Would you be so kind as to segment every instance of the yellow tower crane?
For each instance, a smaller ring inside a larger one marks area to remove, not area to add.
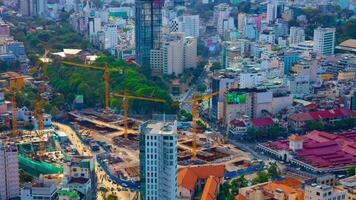
[[[42,57],[40,57],[31,70],[32,73],[39,73],[39,67],[41,64],[41,72],[42,70],[41,78],[42,80],[46,80],[47,76],[46,71],[47,73],[47,63],[50,63],[51,61],[48,57],[50,50],[49,48],[45,47],[44,50],[45,51]]]
[[[129,95],[127,91],[125,91],[124,94],[119,94],[115,93],[111,94],[115,97],[123,98],[123,106],[122,104],[124,111],[124,135],[126,139],[128,136],[128,111],[129,107],[128,100],[130,99],[147,101],[154,102],[164,103],[167,102],[163,99],[155,98],[151,97],[133,96]]]
[[[232,87],[228,89],[225,89],[209,94],[202,96],[196,97],[198,96],[193,96],[193,99],[191,100],[185,101],[181,103],[187,103],[192,105],[192,159],[196,159],[197,157],[197,140],[196,136],[197,132],[196,127],[197,126],[196,122],[198,118],[197,106],[199,101],[205,101],[210,99],[215,96],[225,92],[235,87]]]
[[[104,72],[103,78],[105,83],[105,112],[108,113],[109,109],[109,97],[110,99],[109,92],[110,94],[109,87],[109,83],[110,77],[109,73],[112,72],[121,72],[121,70],[119,69],[113,68],[109,68],[107,65],[104,67],[92,65],[79,63],[65,61],[61,61],[61,63],[72,66],[78,67],[82,67],[91,69],[100,70]]]
[[[10,80],[8,93],[10,96],[11,105],[12,123],[12,136],[18,136],[19,132],[18,128],[16,112],[17,112],[16,107],[16,94],[18,90],[18,87],[16,83],[16,80]]]

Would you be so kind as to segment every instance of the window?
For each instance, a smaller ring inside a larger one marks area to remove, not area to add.
[[[320,196],[320,192],[316,192],[316,195],[319,196]]]

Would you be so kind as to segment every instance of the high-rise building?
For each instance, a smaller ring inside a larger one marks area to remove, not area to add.
[[[177,199],[177,126],[176,122],[164,122],[150,121],[143,124],[140,128],[140,175],[141,189],[140,193],[143,200]]]
[[[192,36],[198,38],[199,36],[199,30],[200,24],[199,15],[184,15],[183,18],[183,30],[182,30],[185,34],[185,36]]]
[[[238,25],[238,30],[240,33],[241,34],[245,33],[244,32],[247,18],[246,13],[239,13],[238,16],[238,23],[237,27]]]
[[[290,27],[289,44],[298,44],[305,41],[305,33],[303,28],[299,27]]]
[[[267,6],[267,19],[268,23],[272,23],[276,18],[276,12],[275,5],[271,3],[268,3]]]
[[[174,32],[169,35],[162,44],[162,48],[151,50],[150,55],[150,65],[153,72],[158,74],[179,75],[183,72],[185,68],[191,68],[196,66],[197,58],[197,43],[195,37],[184,37],[184,33],[178,32]]]
[[[318,53],[323,56],[333,55],[334,54],[335,42],[335,28],[320,28],[320,27],[314,30],[314,39],[313,37],[314,45],[314,51]]]
[[[25,16],[29,16],[30,14],[30,1],[28,0],[19,0],[19,10],[21,15]]]
[[[118,34],[116,25],[108,25],[105,27],[104,34],[104,43],[103,47],[105,50],[114,49],[117,47],[118,43]]]
[[[195,68],[197,64],[197,39],[194,37],[185,37],[184,52],[184,68]]]
[[[3,146],[2,142],[1,144],[0,142],[0,199],[4,199],[5,200],[14,198],[18,198],[20,196],[19,179],[18,153],[16,148],[12,146],[8,147]]]
[[[159,49],[160,47],[161,38],[162,16],[162,7],[165,1],[161,0],[136,0],[135,25],[136,61],[139,65],[146,67],[150,67],[150,51],[154,49]]]
[[[164,42],[163,43],[161,48],[159,49],[151,50],[150,59],[150,65],[153,72],[160,74],[173,74],[177,75],[181,74],[184,70],[184,46],[183,33],[181,33],[175,32],[177,33],[172,33],[168,39]]]

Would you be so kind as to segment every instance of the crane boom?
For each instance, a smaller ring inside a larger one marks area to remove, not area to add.
[[[109,80],[110,82],[110,77],[109,72],[121,72],[121,70],[113,68],[109,68],[108,66],[102,67],[93,65],[78,63],[65,61],[61,61],[61,63],[72,66],[78,67],[82,67],[91,69],[100,70],[104,72],[103,79],[104,79],[105,87],[105,111],[107,114],[109,110],[109,106],[110,90],[109,92],[110,85]]]
[[[135,96],[127,95],[125,97],[125,93],[124,95],[115,93],[115,94],[112,95],[114,96],[124,98],[126,98],[140,100],[148,101],[157,102],[165,103],[166,101],[162,99],[157,98],[143,97],[139,96]]]
[[[65,61],[61,61],[61,63],[68,65],[79,67],[83,67],[88,68],[99,70],[111,72],[117,72],[121,71],[119,69],[104,67],[92,65],[80,63]]]
[[[147,97],[137,96],[128,95],[128,92],[126,91],[125,90],[124,94],[113,93],[112,95],[116,97],[124,98],[123,99],[124,119],[124,135],[126,139],[128,136],[128,106],[129,108],[128,100],[131,99],[147,101],[163,103],[167,102],[163,99],[155,98],[151,97]]]
[[[198,96],[200,97],[193,96],[193,99],[191,100],[185,101],[180,103],[188,103],[192,105],[192,137],[193,135],[192,142],[192,159],[196,159],[197,157],[197,147],[196,130],[197,132],[196,125],[197,127],[196,121],[198,117],[197,116],[198,112],[197,111],[197,105],[198,101],[207,100],[215,96],[230,90],[234,88],[234,86],[232,87],[215,92],[202,96]]]

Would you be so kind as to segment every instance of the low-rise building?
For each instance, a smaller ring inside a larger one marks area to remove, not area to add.
[[[335,121],[348,118],[354,118],[356,114],[356,113],[349,109],[343,108],[337,108],[339,109],[329,110],[318,111],[303,113],[293,114],[288,116],[288,123],[290,127],[296,130],[304,127],[308,121],[320,121],[324,123],[333,124]]]
[[[332,199],[345,200],[346,198],[346,191],[342,189],[335,187],[333,187],[328,185],[324,185],[313,184],[309,185],[306,185],[304,191],[304,195],[305,193],[304,199],[308,200],[312,200],[316,199],[321,200],[327,200]]]
[[[201,200],[216,199],[219,189],[220,184],[222,183],[225,171],[225,165],[214,165],[216,166],[210,165],[212,166],[203,166],[187,167],[179,169],[177,183],[178,181],[178,199],[185,200],[189,200],[194,198],[197,193],[202,192]]]
[[[39,199],[46,200],[58,200],[57,187],[55,183],[53,182],[43,181],[39,181],[31,184],[27,184],[23,187],[21,189],[21,200],[35,200]]]
[[[78,192],[85,197],[83,198],[87,200],[95,199],[96,195],[96,178],[94,160],[92,157],[84,156],[70,156],[64,163],[63,189],[70,190],[74,190]]]
[[[295,167],[305,171],[316,172],[329,173],[346,170],[351,166],[356,164],[355,154],[354,148],[356,132],[352,132],[340,133],[336,135],[330,133],[319,131],[313,131],[304,136],[291,136],[286,140],[280,140],[271,142],[261,143],[257,145],[257,148],[263,151],[268,155],[274,158],[286,161]],[[326,181],[320,183],[327,184]]]
[[[347,195],[346,199],[348,200],[352,200],[356,199],[356,175],[340,180],[340,182],[345,190],[347,191]]]
[[[290,200],[304,200],[304,192],[300,189],[301,183],[301,182],[295,179],[288,178],[288,179],[282,181],[268,182],[255,185],[249,187],[241,188],[240,187],[239,193],[236,197],[235,199],[240,200],[263,200],[267,199]]]

